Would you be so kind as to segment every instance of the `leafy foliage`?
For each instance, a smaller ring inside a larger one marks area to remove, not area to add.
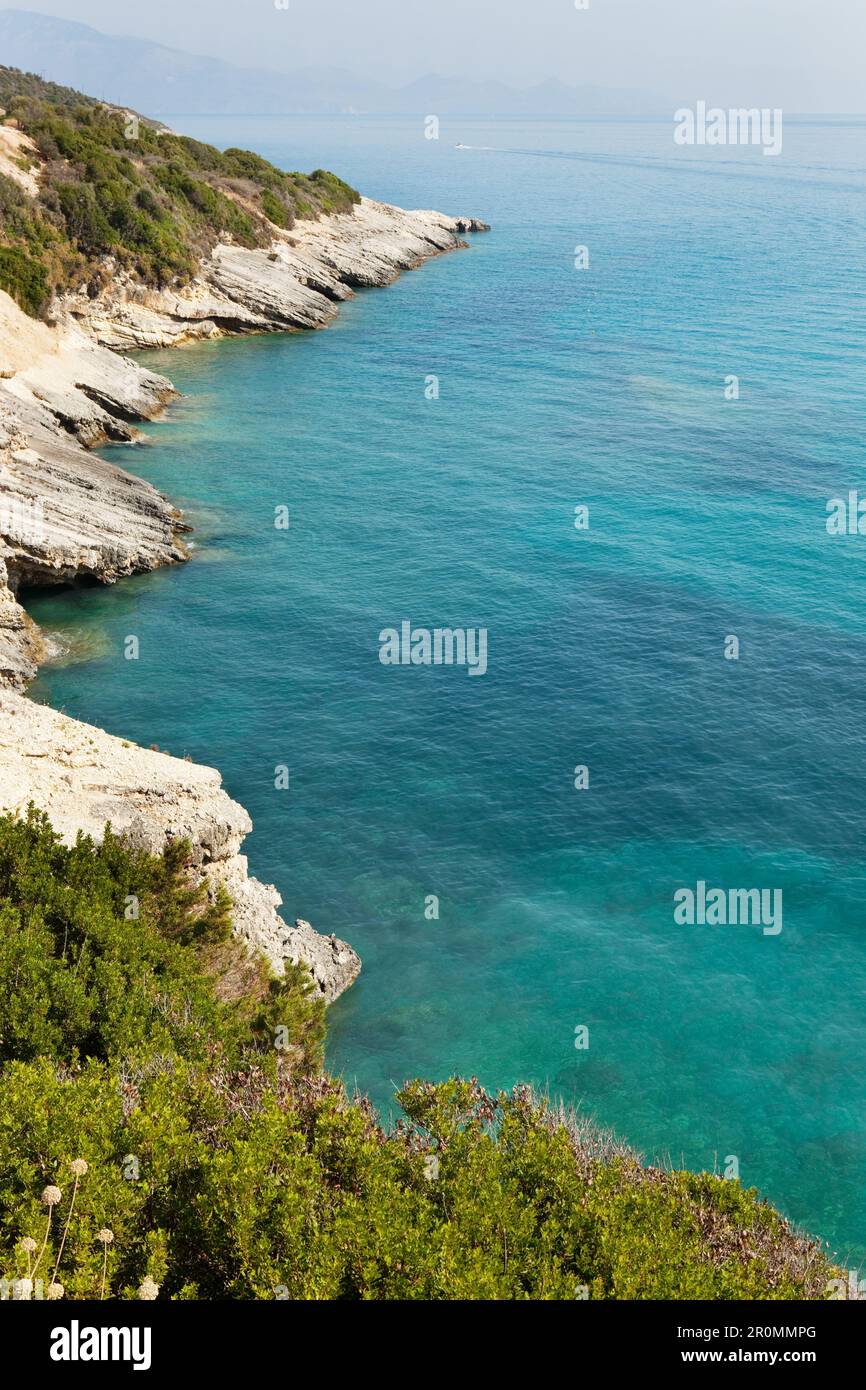
[[[35,318],[46,305],[49,293],[48,276],[45,266],[19,246],[0,246],[0,287],[12,296],[23,310]]]
[[[17,196],[0,187],[0,239],[7,254],[0,262],[0,282],[29,313],[41,313],[54,291],[85,287],[100,288],[117,264],[149,286],[183,286],[221,236],[249,248],[269,246],[275,226],[289,229],[297,218],[351,210],[360,195],[334,175],[320,169],[309,175],[285,172],[250,151],[218,148],[165,131],[159,125],[11,68],[0,67],[0,101],[7,116],[36,143],[42,162],[39,199],[29,199],[8,179]]]
[[[209,900],[189,874],[189,847],[177,842],[158,858],[127,846],[108,830],[100,846],[83,837],[64,847],[43,816],[31,808],[25,820],[0,819],[0,1278],[55,1280],[70,1298],[133,1297],[147,1278],[168,1298],[463,1299],[685,1298],[734,1299],[823,1297],[836,1272],[813,1242],[799,1237],[754,1193],[715,1177],[643,1168],[624,1147],[567,1111],[551,1109],[525,1088],[492,1098],[473,1081],[408,1084],[398,1097],[406,1118],[386,1132],[367,1104],[321,1073],[322,1006],[300,968],[278,981],[228,937],[228,904],[220,894]]]
[[[269,1046],[268,1029],[290,1021],[292,1042],[309,1065],[320,1060],[322,1005],[308,997],[301,975],[273,982],[259,970],[242,1000],[221,998],[220,980],[238,952],[230,941],[230,900],[222,888],[210,899],[189,876],[189,845],[173,842],[159,858],[128,848],[108,828],[100,846],[81,836],[72,848],[62,844],[43,814],[31,809],[25,820],[0,819],[0,1062],[46,1057],[70,1066],[80,1058],[133,1060],[158,1055],[237,1061],[243,1051]]]

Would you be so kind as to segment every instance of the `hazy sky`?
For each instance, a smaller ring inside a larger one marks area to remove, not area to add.
[[[603,85],[646,89],[689,100],[701,95],[718,104],[782,105],[790,110],[863,111],[866,107],[866,0],[589,0],[589,10],[577,11],[572,0],[289,0],[289,10],[276,10],[274,0],[158,0],[118,5],[116,0],[50,0],[34,5],[14,2],[7,7],[41,11],[88,23],[109,32],[133,34],[237,63],[286,70],[307,66],[335,66],[398,84],[433,71],[456,76],[500,79],[521,86],[554,76],[568,82],[593,81]]]

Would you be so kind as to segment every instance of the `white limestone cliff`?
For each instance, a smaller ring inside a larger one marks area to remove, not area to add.
[[[297,224],[290,233],[277,230],[269,250],[249,250],[222,241],[186,288],[171,291],[147,289],[108,265],[110,285],[97,296],[71,295],[53,305],[48,322],[33,321],[0,290],[0,812],[23,812],[31,801],[46,812],[57,830],[71,840],[80,829],[98,838],[106,824],[155,851],[173,837],[191,840],[199,872],[212,888],[223,882],[233,900],[235,932],[280,970],[286,960],[303,961],[329,1003],[353,982],[361,964],[352,948],[299,920],[290,928],[276,913],[281,901],[276,889],[251,878],[239,846],[252,827],[248,814],[223,791],[218,772],[140,748],[27,700],[22,694],[46,654],[44,640],[17,599],[20,588],[87,579],[105,582],[188,559],[183,518],[176,508],[149,484],[90,451],[104,441],[133,442],[139,435],[138,422],[154,417],[176,393],[171,383],[120,354],[230,333],[300,330],[327,326],[356,287],[385,285],[430,257],[464,246],[463,232],[486,229],[482,223],[431,212],[409,212],[365,199],[351,212]]]
[[[346,943],[315,933],[306,921],[289,928],[276,912],[282,901],[276,889],[250,877],[240,847],[253,825],[246,811],[225,793],[218,771],[137,746],[13,692],[0,690],[0,807],[6,813],[25,814],[30,802],[46,813],[53,827],[67,843],[73,843],[80,830],[99,842],[107,824],[134,846],[157,854],[172,840],[188,839],[192,847],[193,870],[212,892],[222,883],[232,899],[234,932],[263,954],[278,974],[287,960],[306,963],[317,989],[329,1003],[351,984],[361,968],[358,956]]]

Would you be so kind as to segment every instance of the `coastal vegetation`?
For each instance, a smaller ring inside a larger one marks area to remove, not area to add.
[[[324,1008],[301,967],[277,980],[231,936],[229,899],[192,886],[188,845],[177,840],[158,858],[125,844],[107,829],[103,840],[64,845],[41,813],[31,808],[25,818],[0,817],[0,1280],[12,1297],[217,1299],[824,1299],[838,1273],[816,1243],[795,1233],[775,1210],[734,1180],[642,1166],[634,1154],[588,1122],[526,1089],[491,1096],[473,1079],[407,1083],[397,1096],[404,1117],[389,1128],[323,1070]]]
[[[157,123],[8,67],[0,67],[0,121],[29,141],[14,160],[23,173],[36,176],[36,192],[10,174],[0,174],[0,284],[30,315],[44,314],[54,293],[79,289],[95,296],[120,269],[142,285],[162,288],[187,284],[219,238],[250,248],[269,246],[276,226],[287,231],[300,219],[347,211],[360,200],[357,192],[333,174],[319,168],[310,174],[285,172],[249,150],[218,148],[168,131]]]
[[[203,889],[191,845],[177,838],[156,856],[112,834],[64,845],[44,815],[32,807],[24,816],[0,816],[0,1297],[398,1300],[821,1299],[840,1275],[816,1242],[799,1234],[755,1192],[718,1177],[645,1166],[633,1152],[580,1115],[525,1088],[491,1095],[474,1078],[407,1081],[396,1095],[402,1118],[387,1124],[324,1069],[325,1008],[304,967],[290,965],[280,977],[232,935],[232,905],[225,891]],[[117,276],[142,287],[184,286],[220,238],[254,249],[302,219],[350,209],[359,196],[333,175],[285,173],[253,153],[214,147],[164,131],[156,123],[7,68],[0,68],[0,283],[29,315],[44,315],[59,291],[95,296]],[[112,475],[81,473],[79,516]],[[162,500],[152,493],[139,504],[149,518]]]

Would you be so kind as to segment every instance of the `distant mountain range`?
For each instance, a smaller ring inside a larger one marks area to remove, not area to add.
[[[647,92],[608,89],[588,83],[572,87],[555,80],[519,90],[496,81],[476,81],[430,75],[398,89],[338,69],[308,68],[289,73],[237,67],[217,59],[193,55],[146,40],[105,34],[88,26],[42,14],[12,9],[0,11],[0,62],[147,114],[357,114],[450,115],[670,115],[670,104]]]

